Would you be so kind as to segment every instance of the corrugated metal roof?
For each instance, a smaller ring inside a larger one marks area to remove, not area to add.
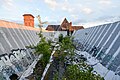
[[[5,20],[0,20],[0,55],[6,53],[10,53],[12,49],[18,49],[16,48],[22,49],[26,47],[24,46],[35,45],[38,43],[39,39],[39,36],[35,33],[39,33],[40,29],[39,28],[35,28],[28,26],[26,26],[12,22],[4,21]]]

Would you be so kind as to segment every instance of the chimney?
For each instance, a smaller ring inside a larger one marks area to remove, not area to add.
[[[72,31],[73,30],[72,26],[72,22],[68,23],[70,24],[70,26],[69,30]]]
[[[72,22],[70,22],[70,26],[72,26]]]
[[[23,15],[24,17],[24,26],[29,26],[34,27],[34,16],[30,14],[25,14]]]

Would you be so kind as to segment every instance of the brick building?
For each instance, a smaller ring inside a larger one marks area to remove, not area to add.
[[[75,30],[84,29],[84,27],[82,26],[72,26],[72,22],[69,23],[66,18],[65,18],[61,24],[62,25],[48,25],[46,29],[46,30],[51,31],[65,31],[70,30],[68,31],[73,32]]]

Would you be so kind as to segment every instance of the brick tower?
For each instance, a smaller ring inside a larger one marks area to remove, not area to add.
[[[29,26],[34,27],[34,16],[30,14],[25,14],[23,15],[24,17],[24,26]]]

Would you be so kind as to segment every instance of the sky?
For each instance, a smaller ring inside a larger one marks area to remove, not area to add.
[[[38,15],[42,16],[41,17],[41,19],[44,23],[44,21],[48,21],[48,24],[61,24],[64,18],[67,18],[68,21],[73,23],[73,25],[82,25],[86,27],[90,27],[96,25],[108,22],[120,21],[120,0],[0,0],[0,20],[5,20],[19,23],[23,23],[23,14],[28,14],[28,13],[33,15],[34,17],[35,15],[35,22],[36,26],[38,23],[38,21],[36,17]]]

